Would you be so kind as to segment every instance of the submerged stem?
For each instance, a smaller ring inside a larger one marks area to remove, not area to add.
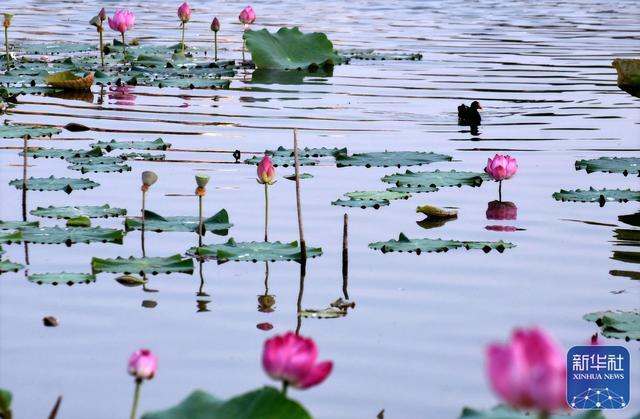
[[[134,398],[131,410],[130,419],[135,419],[136,417],[136,413],[139,399],[140,389],[142,383],[142,379],[136,379],[135,383],[136,383],[135,389],[134,392]]]
[[[269,208],[268,187],[267,183],[264,184],[265,190],[265,222],[264,237],[264,241],[267,242],[268,240],[268,228]]]

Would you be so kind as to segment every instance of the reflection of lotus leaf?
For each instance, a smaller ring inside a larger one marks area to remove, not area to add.
[[[201,256],[201,257],[217,259],[218,263],[223,263],[231,260],[236,261],[250,261],[254,262],[261,261],[281,261],[300,260],[302,256],[297,240],[290,243],[270,242],[243,242],[237,243],[232,237],[227,243],[208,245],[189,249],[188,253]],[[307,257],[313,258],[322,254],[322,248],[307,247]]]
[[[145,218],[144,225],[146,231],[165,232],[198,232],[199,218],[191,216],[170,216],[164,217],[152,211],[145,211]],[[203,220],[205,230],[220,235],[227,235],[229,229],[234,225],[229,222],[228,213],[224,208],[213,216]],[[141,217],[128,217],[125,221],[125,229],[128,231],[142,229],[142,224]]]
[[[42,285],[43,284],[52,284],[50,285],[66,284],[70,286],[74,284],[84,283],[88,284],[95,281],[96,279],[95,275],[82,273],[67,273],[63,272],[61,273],[55,273],[33,274],[28,277],[29,281]]]
[[[179,254],[168,257],[149,257],[137,258],[133,257],[125,258],[119,257],[115,259],[103,259],[94,257],[92,260],[92,269],[94,273],[104,272],[129,274],[136,273],[143,275],[147,274],[170,273],[176,272],[192,274],[194,266],[192,259],[183,259]]]
[[[416,252],[417,255],[423,252],[445,252],[452,249],[464,248],[468,250],[473,249],[480,249],[487,253],[493,249],[501,253],[506,249],[515,247],[514,244],[501,241],[493,242],[467,241],[462,241],[435,239],[410,239],[401,232],[398,240],[391,240],[383,242],[377,242],[369,244],[369,248],[380,250],[384,253],[397,251],[398,252]]]
[[[611,338],[615,338],[628,340],[640,340],[640,311],[608,311],[591,313],[587,314],[583,317],[585,320],[595,322],[601,329],[603,336]]]

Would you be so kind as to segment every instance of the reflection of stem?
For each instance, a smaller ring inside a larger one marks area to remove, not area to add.
[[[297,319],[296,334],[299,335],[302,323],[302,318],[301,314],[302,310],[302,300],[304,289],[304,284],[306,272],[306,256],[300,260],[300,274],[299,291],[297,301]]]
[[[203,204],[202,206],[203,201],[203,197],[200,195],[198,196],[199,200],[199,220],[198,229],[199,243],[199,247],[202,247],[203,243],[202,242],[202,235],[204,226],[203,225]]]
[[[269,292],[269,266],[268,261],[265,261],[265,279],[264,283],[265,287],[265,291],[264,295],[267,296]]]
[[[11,58],[9,48],[8,28],[5,23],[5,49],[6,54],[5,56],[7,72],[10,68],[10,64]]]
[[[217,32],[214,32],[214,61],[218,62],[217,61],[218,51],[218,45]]]
[[[126,63],[126,46],[125,35],[123,31],[121,34],[122,35],[123,53],[123,62]]]
[[[286,397],[289,384],[287,381],[283,381],[282,384],[282,388],[281,393]]]
[[[23,136],[23,174],[22,197],[22,215],[23,221],[27,221],[27,161],[28,139],[28,135]]]
[[[102,67],[104,67],[104,57],[103,38],[103,30],[101,26],[98,30],[99,31],[100,45],[101,64]]]
[[[104,102],[104,84],[101,84],[100,87],[100,92],[98,100],[98,104],[103,104]]]
[[[343,229],[343,238],[342,261],[343,290],[344,298],[349,301],[348,290],[348,216],[345,212],[344,216]]]
[[[267,242],[268,240],[268,228],[269,208],[268,187],[268,183],[264,183],[265,191],[265,222],[264,237],[264,241]]]
[[[182,53],[184,56],[185,50],[185,25],[184,21],[181,26],[182,26],[182,43],[181,45]]]
[[[499,202],[502,202],[502,191],[501,193],[502,185],[502,181],[499,181]]]
[[[199,258],[199,266],[200,286],[197,295],[200,296],[207,296],[207,294],[203,292],[204,284],[203,268],[204,260],[203,258]]]
[[[300,191],[299,163],[297,130],[298,129],[294,128],[294,149],[295,171],[295,186],[296,194],[297,212],[298,222],[301,253],[302,260],[306,263],[306,243],[304,238],[304,234],[302,220],[301,200]]]
[[[135,382],[136,384],[134,394],[134,398],[130,417],[131,419],[135,419],[136,418],[136,414],[139,398],[140,388],[142,383],[142,379],[137,378]]]

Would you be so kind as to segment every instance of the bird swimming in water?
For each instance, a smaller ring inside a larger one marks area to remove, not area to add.
[[[478,101],[473,101],[470,106],[466,106],[465,104],[461,104],[458,108],[458,123],[462,125],[467,125],[476,126],[481,124],[481,116],[477,109],[482,109],[482,107]]]

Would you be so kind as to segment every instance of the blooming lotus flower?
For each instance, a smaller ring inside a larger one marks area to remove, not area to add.
[[[144,349],[140,349],[132,354],[128,363],[128,373],[136,378],[137,380],[152,379],[157,371],[157,360],[150,350]]]
[[[497,153],[493,159],[489,158],[486,165],[485,171],[493,180],[500,181],[509,179],[515,175],[518,168],[516,159],[511,157],[508,155],[498,155]]]
[[[127,31],[133,28],[135,21],[135,14],[127,10],[117,10],[112,18],[108,18],[108,22],[109,26],[112,30],[120,32],[123,36],[126,31]]]
[[[217,17],[213,17],[215,18],[213,19],[210,27],[213,32],[218,32],[220,29],[220,23]]]
[[[250,4],[243,9],[239,15],[239,21],[244,24],[245,32],[248,28],[248,25],[254,23],[256,18],[256,15]]]
[[[487,372],[492,388],[503,401],[516,408],[533,409],[547,413],[567,409],[566,398],[566,359],[564,350],[560,347],[550,335],[540,328],[516,329],[513,333],[510,341],[504,344],[494,343],[489,345],[486,352]]]
[[[257,178],[258,183],[272,185],[275,181],[276,172],[271,159],[269,156],[265,155],[258,165],[257,171],[258,179]]]
[[[486,212],[486,218],[489,220],[517,220],[517,206],[512,202],[503,202],[495,200],[488,203],[488,206]]]
[[[189,21],[191,16],[192,11],[186,2],[182,2],[184,3],[178,8],[177,14],[179,18],[183,24]]]
[[[273,337],[265,342],[262,360],[263,368],[270,377],[276,380],[280,380],[287,384],[300,389],[305,389],[321,383],[331,373],[333,365],[332,361],[317,362],[317,348],[315,342],[311,339],[297,335],[291,332]]]

